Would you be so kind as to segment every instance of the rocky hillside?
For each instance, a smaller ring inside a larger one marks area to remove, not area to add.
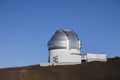
[[[110,59],[109,58],[107,62],[93,62],[76,65],[62,66],[53,66],[41,67],[38,65],[34,65],[23,67],[10,68],[0,69],[0,80],[120,80],[120,58],[118,57]]]

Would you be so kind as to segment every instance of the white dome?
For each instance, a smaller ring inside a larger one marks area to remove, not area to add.
[[[59,31],[58,29],[49,41],[48,44],[48,48],[49,50],[56,49],[68,49],[66,48],[71,49],[76,49],[80,50],[81,49],[81,45],[80,41],[78,37],[75,33],[76,32],[74,32],[71,30],[66,30],[60,29]]]

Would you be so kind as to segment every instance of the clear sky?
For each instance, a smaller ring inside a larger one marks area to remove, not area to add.
[[[120,56],[120,0],[0,0],[0,68],[5,67],[25,66],[27,65],[43,63],[48,61],[48,54],[47,43],[56,30],[63,28],[64,29],[71,29],[75,32],[76,32],[82,43],[82,48],[81,53],[104,53],[108,55],[108,57]]]

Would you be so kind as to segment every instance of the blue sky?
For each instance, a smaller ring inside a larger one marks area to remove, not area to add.
[[[5,67],[25,66],[27,65],[43,63],[48,61],[48,54],[47,43],[56,30],[63,28],[64,29],[71,29],[76,32],[82,43],[82,48],[81,53],[104,53],[108,55],[108,57],[120,56],[120,1],[118,0],[0,0],[0,68]]]

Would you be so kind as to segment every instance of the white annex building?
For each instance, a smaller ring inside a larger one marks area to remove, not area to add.
[[[90,53],[86,54],[82,54],[80,53],[81,47],[82,46],[80,41],[76,33],[71,30],[62,29],[58,30],[57,30],[53,36],[51,38],[48,43],[49,57],[49,61],[47,62],[50,62],[44,65],[50,64],[49,65],[53,64],[60,65],[75,64],[81,64],[84,60],[84,62],[99,61],[107,61],[107,57],[106,54],[92,54]],[[40,64],[43,65],[45,64]]]

